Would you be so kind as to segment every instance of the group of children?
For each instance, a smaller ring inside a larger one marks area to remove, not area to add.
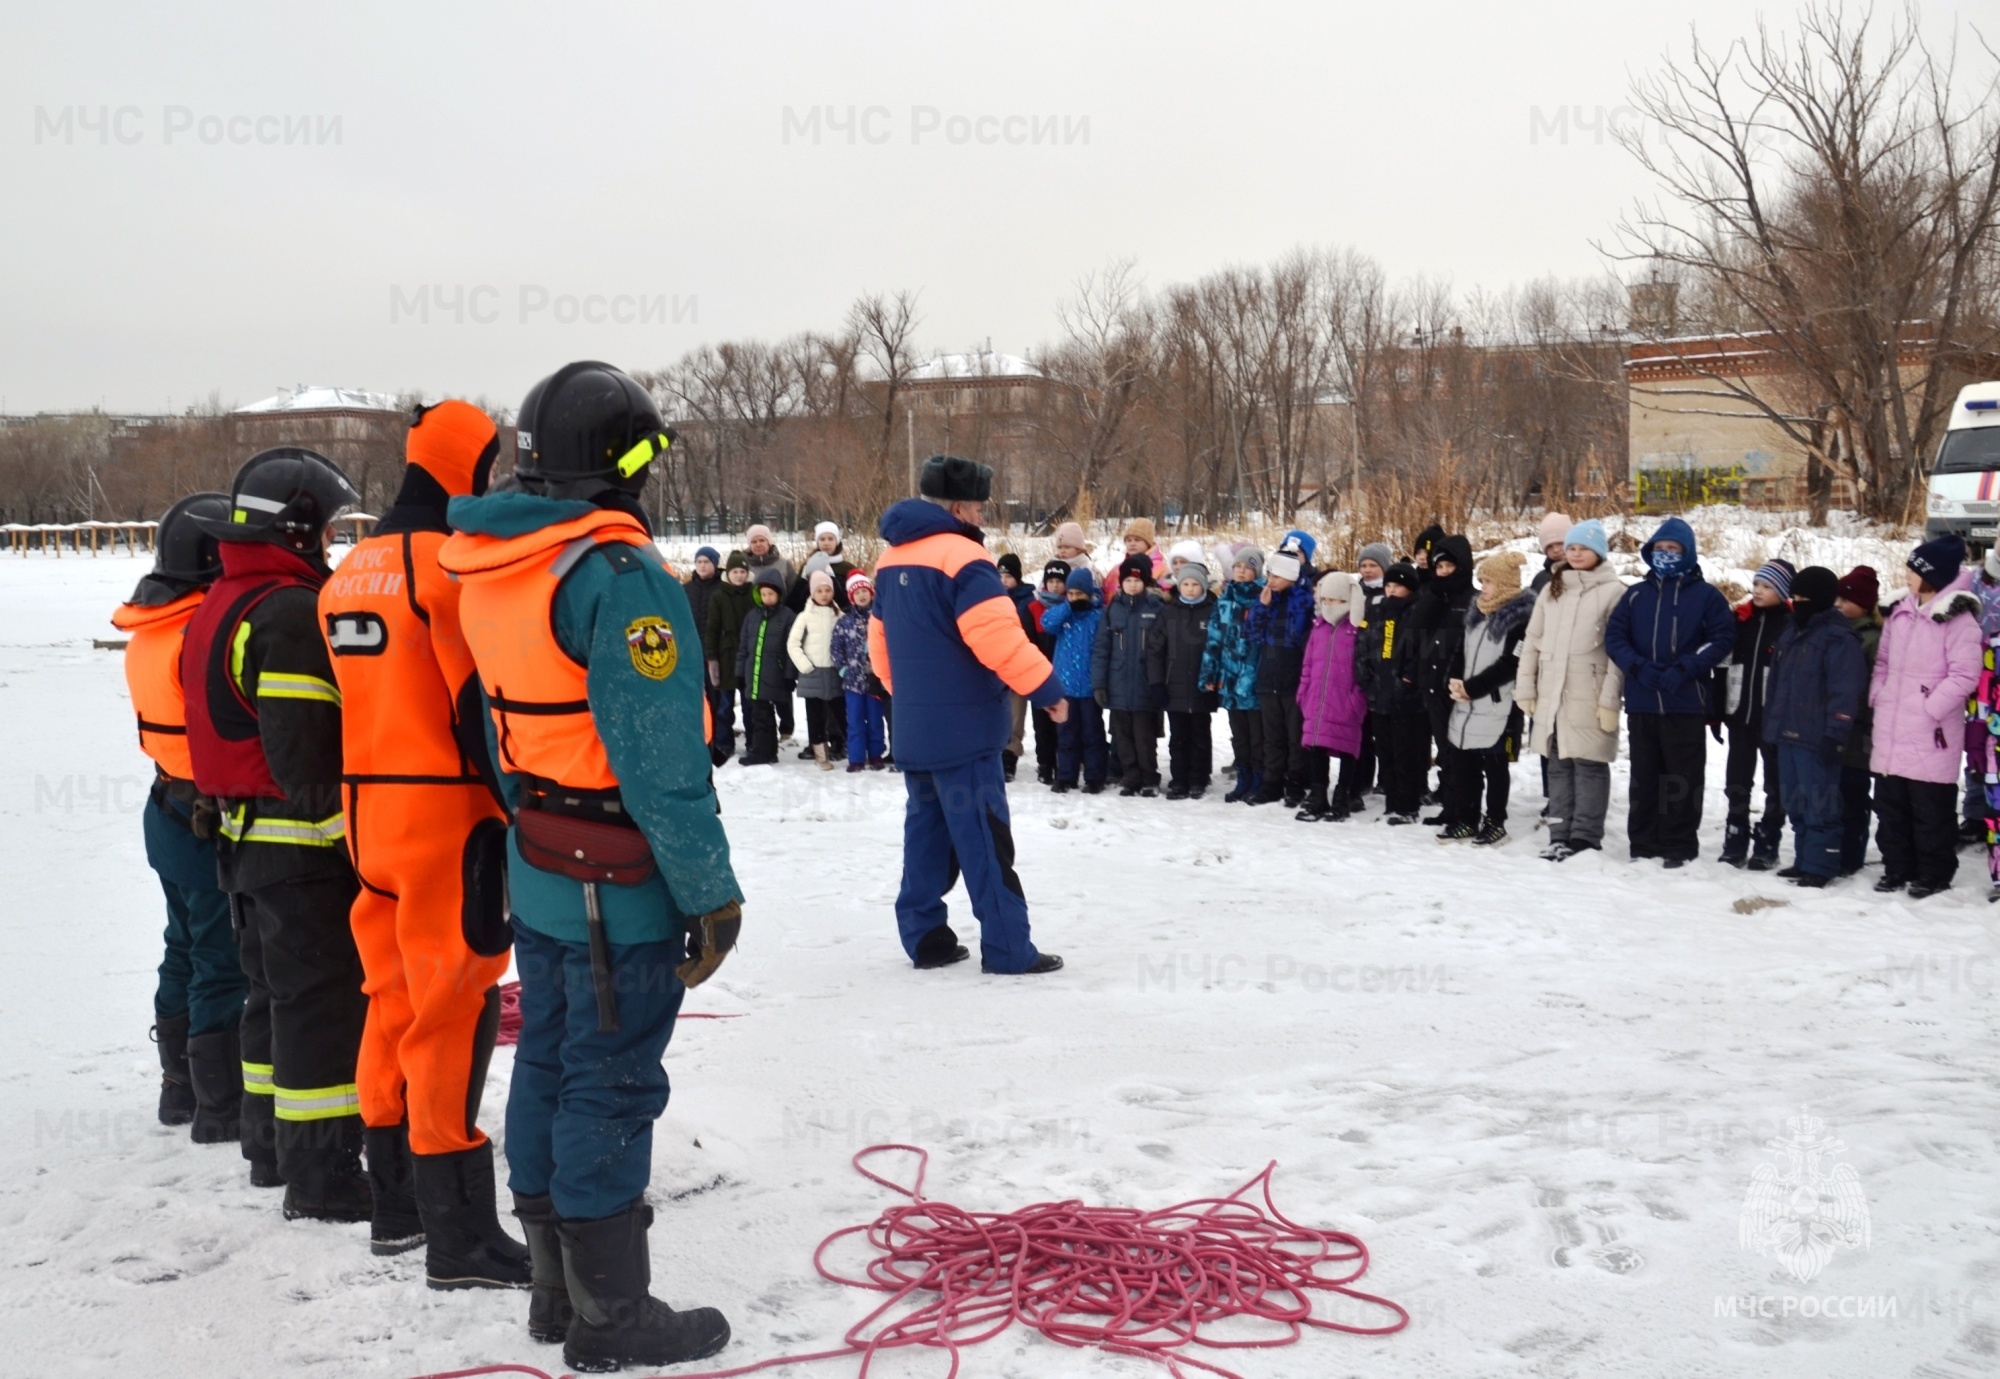
[[[2000,693],[1989,648],[2000,643],[2000,558],[1973,573],[1955,536],[1919,545],[1908,561],[1910,594],[1879,613],[1877,572],[1765,563],[1739,606],[1703,579],[1690,526],[1670,517],[1640,549],[1645,574],[1631,585],[1612,571],[1605,527],[1552,512],[1539,524],[1540,565],[1504,549],[1476,562],[1469,540],[1432,525],[1403,560],[1381,541],[1362,546],[1353,572],[1315,568],[1315,538],[1295,528],[1269,554],[1249,543],[1207,552],[1190,540],[1163,552],[1145,518],[1125,528],[1122,560],[1099,581],[1080,529],[1066,525],[1034,585],[1013,553],[996,558],[1027,635],[1051,660],[1070,708],[1061,725],[1018,700],[1004,765],[1011,780],[1032,736],[1036,778],[1054,791],[1195,800],[1212,789],[1214,713],[1226,713],[1234,760],[1224,801],[1283,805],[1304,822],[1347,820],[1379,792],[1386,824],[1430,824],[1440,839],[1490,846],[1506,840],[1512,765],[1524,747],[1541,758],[1549,861],[1602,848],[1621,727],[1631,754],[1629,853],[1678,869],[1697,857],[1708,739],[1726,747],[1723,861],[1816,887],[1860,870],[1873,818],[1885,872],[1875,889],[1926,897],[1951,884],[1958,841],[1956,789],[1969,759],[1980,815],[2000,815]],[[747,765],[777,760],[779,709],[805,698],[810,756],[830,770],[844,753],[850,772],[891,767],[886,729],[893,706],[867,660],[873,588],[865,572],[840,563],[838,530],[823,524],[815,558],[790,588],[781,569],[732,554],[717,591],[747,587],[741,615],[711,613],[711,674],[745,699]],[[1794,865],[1778,868],[1786,822],[1798,841]]]

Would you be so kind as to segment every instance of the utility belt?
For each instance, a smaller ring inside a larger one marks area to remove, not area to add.
[[[594,790],[567,787],[535,777],[524,777],[515,824],[517,843],[524,861],[535,867],[580,882],[584,892],[590,959],[600,1032],[619,1029],[608,951],[597,888],[600,883],[634,887],[648,880],[658,868],[649,842],[627,813],[616,789]]]
[[[187,826],[198,839],[211,840],[217,835],[220,809],[214,799],[201,793],[194,782],[170,775],[156,764],[156,775],[149,792],[155,804],[166,814]]]

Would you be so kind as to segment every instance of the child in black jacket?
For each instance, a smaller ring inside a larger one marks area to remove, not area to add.
[[[1414,566],[1398,562],[1385,572],[1383,602],[1372,612],[1359,640],[1357,671],[1368,701],[1379,772],[1385,797],[1385,823],[1401,825],[1416,823],[1430,755],[1430,720],[1417,682],[1419,651],[1413,604],[1420,577]]]
[[[1165,687],[1170,765],[1166,799],[1201,798],[1211,782],[1213,754],[1212,721],[1219,696],[1203,688],[1201,672],[1210,618],[1216,606],[1205,563],[1191,559],[1184,561],[1175,577],[1175,587],[1162,609],[1161,634],[1156,647],[1157,666],[1150,668],[1150,678]]]
[[[795,614],[782,604],[784,591],[783,572],[774,565],[756,569],[753,579],[756,601],[742,623],[737,655],[737,678],[748,704],[747,741],[740,765],[774,764],[777,760],[777,716],[780,702],[789,704],[796,672],[786,646]]]
[[[1735,867],[1747,864],[1752,871],[1775,867],[1786,821],[1781,796],[1777,747],[1763,742],[1763,718],[1775,648],[1788,622],[1788,600],[1795,571],[1789,562],[1775,559],[1756,570],[1750,598],[1735,608],[1736,627],[1731,658],[1716,670],[1717,694],[1713,697],[1728,735],[1725,783],[1727,816],[1720,860]],[[1751,821],[1753,786],[1761,764],[1763,779],[1763,814],[1753,828]]]

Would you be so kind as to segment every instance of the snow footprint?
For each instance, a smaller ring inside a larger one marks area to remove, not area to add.
[[[1558,1267],[1569,1268],[1580,1258],[1613,1274],[1632,1274],[1644,1267],[1644,1257],[1635,1247],[1621,1241],[1621,1231],[1611,1218],[1625,1214],[1627,1207],[1617,1198],[1600,1194],[1582,1202],[1580,1212],[1569,1207],[1567,1193],[1557,1188],[1541,1188],[1535,1205],[1544,1212],[1557,1242],[1550,1257]]]

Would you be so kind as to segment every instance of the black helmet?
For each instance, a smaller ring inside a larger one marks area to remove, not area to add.
[[[181,498],[159,520],[155,537],[154,575],[193,586],[208,585],[221,575],[221,565],[217,538],[200,525],[202,519],[227,524],[231,506],[228,495],[204,491]]]
[[[201,527],[225,541],[265,541],[304,554],[317,555],[324,527],[342,512],[358,504],[359,495],[343,473],[329,458],[307,448],[286,446],[262,451],[245,462],[233,480],[229,510],[220,521],[200,521]]]
[[[665,453],[675,437],[665,425],[651,396],[622,370],[594,360],[571,363],[533,386],[521,406],[517,422],[515,475],[528,490],[550,496],[588,499],[611,488],[638,492],[648,478],[650,462]]]
[[[204,492],[190,495],[173,504],[158,522],[154,537],[155,561],[152,570],[142,578],[130,601],[143,607],[169,603],[215,581],[222,573],[217,537],[203,523],[227,525],[231,502],[225,494]]]

